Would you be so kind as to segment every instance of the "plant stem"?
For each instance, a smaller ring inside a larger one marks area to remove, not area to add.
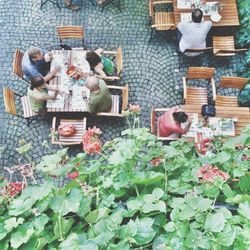
[[[133,249],[135,250],[141,250],[146,248],[152,245],[152,243],[149,243],[149,244],[136,248]]]
[[[134,186],[137,196],[139,196],[140,195],[136,184],[134,184]]]
[[[61,220],[62,216],[61,218],[61,213],[58,217],[59,231],[60,237],[60,241],[63,241],[62,229]]]

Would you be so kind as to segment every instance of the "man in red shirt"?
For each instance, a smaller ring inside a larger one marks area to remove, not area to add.
[[[172,107],[172,108],[168,110],[165,114],[160,117],[158,121],[159,135],[162,137],[166,137],[170,136],[174,134],[178,136],[185,133],[189,130],[190,127],[192,122],[189,119],[187,114],[182,111],[177,107]],[[183,128],[181,127],[181,123],[186,123],[184,122],[188,122],[185,128]]]

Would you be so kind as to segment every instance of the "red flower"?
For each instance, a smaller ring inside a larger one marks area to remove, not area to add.
[[[163,162],[163,159],[161,157],[157,157],[153,159],[150,161],[151,164],[156,167],[157,166],[162,162]]]
[[[198,153],[205,155],[209,148],[211,144],[211,139],[207,138],[206,138],[202,140],[196,143],[195,142],[195,147]]]
[[[97,136],[101,134],[101,130],[98,128],[94,127],[91,129],[89,128],[85,133],[83,136],[83,149],[87,154],[100,153],[101,151],[101,142]]]
[[[22,191],[22,188],[24,188],[27,186],[22,184],[24,183],[18,182],[11,182],[5,186],[6,190],[6,194],[9,196],[13,197],[14,196]]]
[[[68,172],[67,177],[72,180],[73,179],[77,178],[79,176],[79,172],[78,171],[74,171],[76,172],[69,173]]]
[[[201,180],[205,182],[209,182],[211,183],[218,177],[225,181],[230,177],[227,173],[222,171],[218,169],[218,167],[210,165],[211,164],[206,164],[200,168],[196,174],[197,177],[203,179]]]

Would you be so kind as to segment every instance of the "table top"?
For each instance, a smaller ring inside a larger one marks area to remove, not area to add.
[[[65,92],[65,94],[59,95],[55,101],[51,100],[47,101],[47,112],[88,112],[88,102],[90,94],[89,89],[81,85],[79,81],[74,80],[68,76],[66,72],[71,65],[80,68],[84,72],[88,73],[90,70],[89,65],[85,58],[86,51],[82,50],[52,50],[53,58],[51,64],[51,70],[53,70],[54,66],[58,64],[61,66],[61,69],[56,75],[49,83],[52,86],[56,86],[60,90]]]
[[[250,124],[250,111],[248,107],[233,107],[219,106],[215,106],[216,110],[216,117],[221,118],[236,118],[238,122],[235,122],[235,135],[239,135],[241,132],[242,128],[246,127],[245,126]],[[202,120],[201,111],[201,106],[197,105],[182,105],[180,108],[185,112],[189,114],[192,113],[197,113],[200,120],[201,118]]]
[[[239,20],[237,7],[236,2],[236,0],[228,0],[224,1],[220,1],[223,3],[222,10],[218,11],[222,18],[219,22],[212,22],[212,25],[215,27],[235,26],[239,26]],[[192,9],[187,8],[179,9],[177,8],[177,4],[178,0],[173,0],[174,12],[175,19],[175,23],[176,27],[181,20],[181,13],[191,13],[192,11]],[[204,16],[204,20],[211,20],[210,17],[211,16]],[[216,2],[213,0],[208,0],[205,2]]]

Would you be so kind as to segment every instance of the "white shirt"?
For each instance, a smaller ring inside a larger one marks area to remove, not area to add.
[[[183,52],[187,49],[194,48],[205,48],[206,46],[206,37],[212,25],[212,21],[203,21],[200,23],[193,23],[195,22],[190,23],[182,22],[178,24],[178,28],[181,33],[182,33],[182,37],[179,44],[180,51]]]

